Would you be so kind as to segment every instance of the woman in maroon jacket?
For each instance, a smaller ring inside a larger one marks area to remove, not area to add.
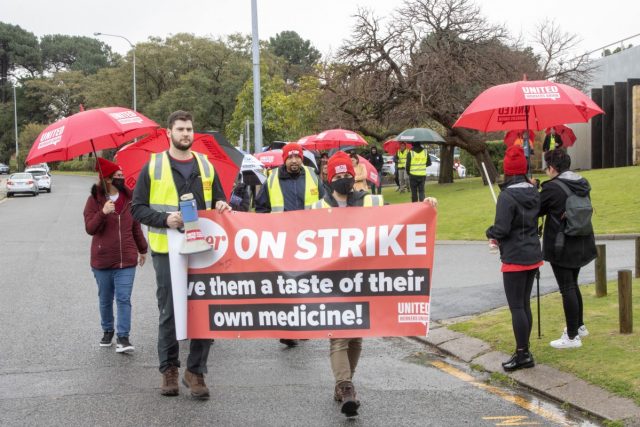
[[[135,349],[129,340],[131,317],[131,304],[130,300],[135,274],[136,264],[143,266],[146,256],[147,244],[139,223],[133,219],[130,210],[132,194],[125,186],[123,173],[118,165],[99,157],[95,168],[100,172],[99,183],[93,185],[84,210],[85,227],[88,234],[93,236],[91,247],[91,266],[98,286],[101,324],[104,333],[99,345],[105,347],[111,346],[114,333],[113,301],[115,296],[117,308],[117,329],[116,352],[131,352]]]

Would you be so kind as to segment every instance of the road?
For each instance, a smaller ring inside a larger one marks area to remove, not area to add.
[[[355,383],[363,405],[357,420],[345,420],[332,400],[333,385],[328,357],[328,341],[309,340],[296,349],[286,349],[274,340],[217,340],[212,350],[207,381],[213,393],[209,402],[192,401],[182,388],[180,397],[160,397],[156,353],[157,315],[153,269],[150,263],[138,271],[133,294],[133,316],[131,340],[137,349],[132,355],[116,354],[113,348],[99,348],[100,331],[96,286],[89,267],[89,237],[84,232],[82,212],[92,178],[55,175],[53,192],[36,197],[17,197],[0,202],[0,320],[2,345],[0,349],[0,425],[301,425],[342,425],[491,426],[506,422],[516,425],[593,425],[523,391],[501,388],[498,393],[477,385],[488,379],[465,365],[442,357],[432,348],[414,340],[402,338],[367,339]],[[433,299],[443,301],[434,305],[434,314],[443,318],[473,312],[478,306],[464,301],[494,292],[496,305],[502,292],[494,259],[490,259],[483,245],[438,245]],[[477,268],[470,273],[460,266],[468,262]],[[509,401],[504,395],[518,395]]]

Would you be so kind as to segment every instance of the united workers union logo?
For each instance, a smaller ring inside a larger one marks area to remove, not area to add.
[[[525,106],[519,107],[507,107],[499,108],[496,119],[499,123],[514,122],[524,122],[526,117],[525,112]]]
[[[189,255],[189,266],[193,268],[204,268],[212,265],[222,258],[227,251],[229,244],[229,240],[226,232],[224,228],[215,222],[207,218],[200,218],[198,222],[199,225],[207,243],[212,246],[212,251]]]
[[[142,118],[133,111],[123,111],[125,112],[109,113],[112,118],[116,120],[121,124],[142,123]]]
[[[55,145],[61,141],[64,131],[65,127],[64,125],[46,132],[41,135],[40,140],[38,144],[38,149],[44,148],[50,145]]]
[[[542,86],[538,87],[530,86],[524,86],[521,88],[524,94],[524,98],[529,100],[538,99],[549,99],[553,100],[560,99],[560,94],[557,85],[550,85],[548,86]]]

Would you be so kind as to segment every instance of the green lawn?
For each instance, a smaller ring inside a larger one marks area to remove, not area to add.
[[[426,194],[437,198],[439,202],[437,240],[485,240],[485,229],[492,224],[495,212],[495,206],[488,186],[483,186],[480,178],[457,179],[453,184],[439,184],[435,181],[428,181],[426,188]],[[590,181],[593,190],[591,194],[595,213],[593,219],[596,234],[627,233],[640,233],[640,166],[595,170],[579,172]],[[400,194],[394,191],[396,186],[390,186],[383,189],[386,202],[395,203],[410,202],[410,194]],[[536,176],[544,182],[547,176]],[[499,192],[498,187],[494,184],[494,191]]]
[[[630,398],[640,406],[640,322],[636,315],[634,333],[623,335],[619,333],[617,282],[608,282],[608,296],[596,299],[594,285],[581,286],[584,304],[584,321],[591,335],[584,338],[582,348],[560,350],[549,347],[549,342],[560,337],[565,324],[561,298],[558,292],[541,297],[542,330],[543,334],[541,339],[537,338],[537,314],[535,300],[532,300],[534,327],[531,338],[531,350],[536,361],[576,375],[588,382],[606,389],[617,395]],[[449,326],[449,328],[480,339],[488,343],[495,349],[511,354],[515,347],[510,314],[508,308],[501,308],[478,316],[471,320]],[[637,315],[640,306],[640,278],[633,281],[633,307]]]

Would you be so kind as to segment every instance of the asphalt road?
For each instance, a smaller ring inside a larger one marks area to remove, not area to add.
[[[207,381],[213,393],[209,402],[192,401],[182,388],[180,397],[170,398],[159,396],[160,376],[157,370],[156,340],[157,316],[153,270],[151,263],[138,270],[133,295],[133,317],[131,339],[137,350],[131,355],[116,354],[113,348],[99,348],[98,342],[101,335],[95,282],[89,267],[89,239],[84,230],[82,212],[92,178],[54,175],[53,193],[32,197],[16,197],[0,203],[0,425],[312,425],[346,425],[493,426],[510,419],[547,426],[559,424],[436,368],[431,361],[444,359],[420,342],[401,338],[367,339],[355,383],[362,403],[361,414],[356,420],[345,420],[332,399],[333,385],[328,356],[328,341],[309,340],[296,349],[286,349],[274,340],[217,340],[211,352]],[[438,245],[434,278],[434,318],[450,317],[482,310],[481,305],[502,305],[497,261],[487,254],[485,245]],[[524,393],[521,398],[564,414],[558,408]],[[580,421],[569,417],[566,425],[580,425]],[[467,366],[457,364],[457,369],[471,373]]]

